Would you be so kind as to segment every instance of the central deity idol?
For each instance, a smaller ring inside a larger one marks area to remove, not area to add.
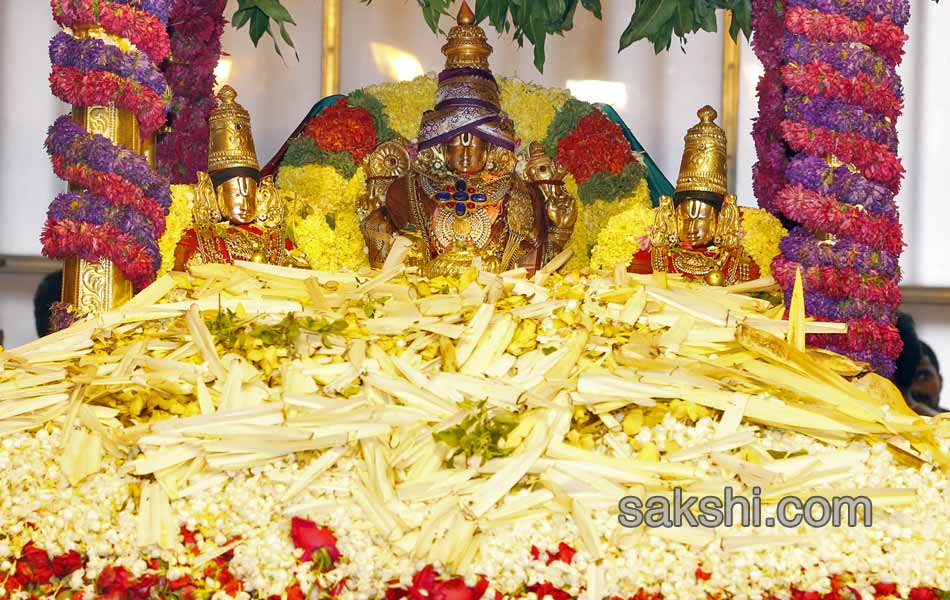
[[[393,140],[379,145],[365,161],[369,190],[360,207],[361,224],[372,266],[381,267],[397,234],[414,241],[408,262],[417,265],[429,277],[457,274],[476,264],[493,273],[524,266],[532,272],[567,246],[577,217],[576,202],[563,188],[563,171],[545,155],[539,144],[532,144],[523,158],[525,178],[518,174],[513,122],[501,111],[499,88],[487,62],[492,50],[465,1],[442,49],[447,67],[440,73],[434,109],[423,114],[414,158],[405,142]]]

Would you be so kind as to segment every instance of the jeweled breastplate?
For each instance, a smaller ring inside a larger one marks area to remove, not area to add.
[[[288,263],[288,258],[283,231],[276,229],[265,229],[259,234],[234,227],[219,226],[197,230],[197,245],[202,261],[206,263],[226,263],[238,260],[264,262],[283,265]],[[222,251],[220,243],[223,243],[226,254]]]

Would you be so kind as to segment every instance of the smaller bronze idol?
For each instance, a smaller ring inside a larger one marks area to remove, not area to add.
[[[711,106],[705,106],[698,111],[700,122],[688,131],[677,184],[673,198],[661,196],[650,237],[650,248],[636,253],[628,270],[637,273],[669,272],[681,274],[688,278],[704,280],[711,285],[728,285],[759,278],[759,269],[755,262],[743,249],[739,210],[735,196],[727,193],[726,180],[726,138],[723,130],[714,121],[718,114]]]
[[[217,95],[219,101],[210,118],[209,159],[208,172],[199,172],[193,207],[194,228],[185,231],[177,246],[175,254],[175,270],[184,270],[191,265],[205,263],[230,263],[241,260],[288,266],[308,267],[306,260],[285,235],[287,201],[278,191],[271,177],[261,178],[251,130],[249,113],[235,101],[237,94],[231,86],[224,86]]]

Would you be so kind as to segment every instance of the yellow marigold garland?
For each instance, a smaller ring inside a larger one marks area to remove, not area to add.
[[[158,274],[160,276],[172,270],[174,266],[175,258],[174,254],[179,240],[184,232],[193,226],[192,206],[194,198],[194,187],[190,185],[171,185],[172,198],[169,213],[166,217],[166,229],[159,241],[159,245],[162,261]]]
[[[617,263],[629,264],[634,254],[643,247],[644,240],[653,224],[655,209],[649,205],[641,205],[624,211],[610,219],[604,228],[599,232],[591,257],[591,267],[595,269],[612,270]]]
[[[779,254],[779,242],[789,233],[781,224],[780,220],[766,210],[758,208],[742,207],[742,213],[741,226],[745,233],[744,244],[746,250],[759,266],[762,277],[771,276],[771,261]]]
[[[298,194],[308,209],[304,218],[298,218],[292,225],[292,236],[296,244],[307,253],[311,266],[318,270],[337,271],[345,268],[355,270],[368,265],[356,210],[357,199],[366,192],[366,181],[364,169],[359,168],[354,176],[348,180],[332,167],[314,164],[300,166],[286,166],[280,169],[278,183],[280,187]]]
[[[415,139],[419,129],[421,116],[425,111],[433,109],[437,83],[434,77],[424,75],[407,82],[377,84],[365,87],[363,91],[378,98],[384,104],[390,127],[399,134],[409,140]]]
[[[527,148],[528,144],[534,141],[543,142],[547,134],[548,128],[557,111],[571,96],[570,91],[563,89],[549,88],[511,78],[499,78],[502,108],[515,123],[516,138],[521,140],[522,148]]]

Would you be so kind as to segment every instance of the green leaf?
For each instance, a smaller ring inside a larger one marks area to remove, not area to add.
[[[233,15],[231,24],[235,29],[239,29],[243,27],[250,19],[255,9],[239,9]]]
[[[676,17],[674,23],[674,33],[684,42],[686,34],[694,32],[694,17],[692,4],[692,0],[679,0],[676,12]]]
[[[672,33],[672,24],[671,19],[677,6],[677,0],[646,0],[637,6],[628,26],[622,34],[620,41],[620,51],[638,40],[646,38],[654,41],[655,49],[657,46],[657,36],[668,27],[669,31],[668,38]],[[669,42],[665,46],[669,48]]]
[[[252,42],[256,47],[259,41],[269,27],[269,18],[261,11],[255,8],[251,18],[250,31],[250,35]]]
[[[600,0],[581,0],[581,4],[584,8],[592,13],[597,19],[602,20],[602,11],[601,4]]]
[[[279,26],[281,36],[285,43],[294,50],[295,56],[299,62],[299,55],[296,50],[293,40],[286,28],[284,23],[280,23]]]
[[[283,62],[283,55],[278,44],[277,38],[274,35],[272,30],[270,21],[268,21],[267,29],[266,31],[272,40],[275,52],[281,59]]]
[[[281,4],[280,0],[256,0],[257,6],[269,17],[280,23],[284,22],[296,25],[289,11]]]
[[[476,0],[475,10],[476,20],[479,24],[480,23],[490,16],[490,15],[498,3],[504,3],[505,0]]]

